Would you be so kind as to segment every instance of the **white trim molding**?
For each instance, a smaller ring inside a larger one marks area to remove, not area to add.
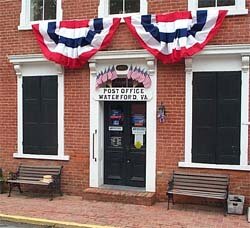
[[[185,112],[185,160],[178,163],[178,167],[202,168],[225,169],[250,171],[250,165],[248,159],[248,136],[249,114],[249,75],[250,49],[250,45],[245,45],[212,45],[208,46],[201,52],[191,58],[185,59],[186,83],[186,99],[185,103],[186,107]],[[241,91],[241,121],[240,144],[240,165],[224,165],[210,164],[192,163],[191,155],[192,139],[192,103],[193,97],[192,90],[193,72],[208,72],[211,71],[241,71],[242,84]]]
[[[118,14],[110,15],[109,12],[109,0],[101,0],[99,1],[98,12],[98,17],[105,17],[109,16],[114,17],[122,17],[131,15],[140,14],[142,15],[147,14],[148,10],[148,0],[140,0],[140,11],[139,13],[125,14]]]
[[[31,25],[32,23],[36,23],[39,21],[31,21],[30,8],[30,1],[32,0],[21,0],[21,6],[20,21],[20,25],[18,26],[18,30],[29,30],[32,28]],[[63,11],[62,8],[62,0],[57,0],[56,13],[56,19],[54,20],[62,20]],[[51,21],[53,21],[52,19]]]
[[[235,0],[235,5],[233,6],[223,6],[215,7],[199,8],[198,5],[198,1],[200,0],[188,0],[188,10],[206,9],[216,8],[219,9],[228,10],[228,15],[243,15],[248,14],[248,9],[246,7],[246,0]]]
[[[56,160],[69,160],[69,156],[64,155],[64,69],[59,65],[53,63],[45,59],[42,55],[38,54],[33,54],[31,55],[22,55],[8,56],[9,60],[14,66],[16,72],[17,78],[17,105],[18,133],[18,141],[17,143],[18,147],[18,151],[12,155],[13,157],[18,158],[45,159]],[[58,155],[41,155],[23,154],[23,148],[22,144],[23,138],[23,106],[22,89],[22,85],[23,77],[30,76],[47,76],[49,75],[58,77]]]
[[[147,69],[150,75],[152,83],[150,89],[149,89],[152,95],[151,99],[147,101],[146,112],[147,120],[146,118],[147,133],[146,138],[147,142],[146,147],[146,186],[145,191],[150,192],[156,192],[156,118],[156,112],[157,90],[156,92],[157,84],[157,72],[156,67],[157,67],[155,58],[145,50],[121,50],[119,51],[103,51],[99,52],[89,61],[90,75],[90,145],[90,172],[89,170],[90,178],[90,187],[101,187],[104,182],[104,109],[104,101],[95,100],[93,91],[96,91],[96,73],[110,65],[126,64],[130,65],[135,63],[141,66],[145,69]]]

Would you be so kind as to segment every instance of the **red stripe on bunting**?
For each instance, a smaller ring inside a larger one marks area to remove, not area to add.
[[[156,15],[156,22],[173,22],[177,20],[184,19],[192,19],[192,15],[190,11],[187,11],[183,12],[178,12],[170,13],[166,14]]]
[[[74,20],[70,21],[61,21],[60,24],[60,28],[64,27],[65,28],[70,28],[72,29],[77,28],[88,27],[89,25],[89,20],[81,20],[77,21],[79,20],[75,21]]]

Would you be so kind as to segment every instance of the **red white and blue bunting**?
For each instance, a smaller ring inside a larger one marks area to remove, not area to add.
[[[207,43],[212,39],[220,27],[227,12],[222,10],[199,10],[201,11],[183,12],[177,12],[168,14],[156,15],[137,15],[124,18],[125,21],[132,33],[143,47],[164,63],[172,63],[180,61],[182,58],[194,55],[196,53],[202,50]]]
[[[164,63],[172,63],[177,62],[186,57],[191,56],[202,50],[207,43],[212,39],[220,27],[228,11],[220,10],[202,10],[189,12],[189,11],[155,15],[137,15],[123,18],[132,33],[143,47]],[[45,57],[50,60],[69,68],[78,68],[85,64],[96,52],[106,47],[110,42],[120,23],[120,18],[96,18],[98,19],[70,21],[52,22],[43,21],[38,24],[34,24],[32,27],[42,51]]]
[[[68,68],[78,68],[85,64],[96,52],[106,47],[110,42],[120,23],[120,18],[96,18],[98,19],[85,20],[67,21],[55,22],[51,22],[43,21],[38,24],[34,24],[32,27],[37,39],[43,53],[46,58],[64,66]]]

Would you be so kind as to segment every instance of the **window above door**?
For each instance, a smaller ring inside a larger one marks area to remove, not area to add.
[[[62,0],[22,0],[22,5],[20,17],[20,24],[18,28],[20,30],[24,30],[31,29],[31,24],[38,22],[38,21],[47,20],[53,21],[54,20],[61,20],[62,18]]]
[[[100,0],[100,2],[98,10],[98,17],[116,16],[121,17],[125,15],[138,14],[147,14],[147,0]]]
[[[188,0],[188,10],[207,9],[215,8],[218,9],[228,10],[228,15],[239,15],[248,14],[248,9],[246,9],[246,1],[244,0]]]

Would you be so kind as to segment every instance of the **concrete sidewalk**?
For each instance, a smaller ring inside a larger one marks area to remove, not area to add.
[[[56,227],[84,227],[93,228],[97,227],[101,228],[108,227],[137,228],[163,228],[167,227],[176,228],[218,228],[249,228],[250,226],[246,219],[246,215],[232,215],[224,216],[222,208],[202,206],[177,204],[167,210],[167,203],[157,203],[152,206],[144,206],[105,202],[87,201],[82,200],[81,197],[71,196],[55,197],[53,201],[49,201],[47,197],[33,196],[25,194],[14,193],[9,199],[6,194],[0,194],[0,219],[6,219],[12,221],[19,221],[37,224],[44,224]]]

